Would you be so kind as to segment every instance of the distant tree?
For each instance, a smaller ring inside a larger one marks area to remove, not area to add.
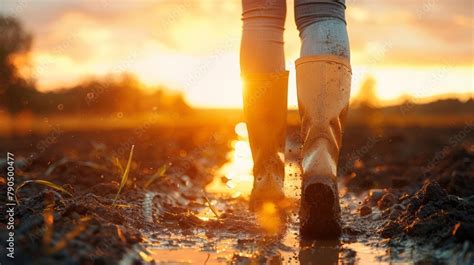
[[[368,76],[363,82],[360,89],[359,93],[357,94],[355,98],[354,103],[357,107],[366,108],[373,108],[377,107],[379,101],[376,90],[376,82],[374,78],[370,76]]]
[[[166,88],[160,88],[160,92],[152,93],[144,90],[145,86],[133,75],[126,73],[85,80],[72,87],[60,89],[51,92],[43,93],[36,91],[34,83],[20,76],[18,66],[14,64],[16,56],[25,56],[31,51],[32,37],[30,33],[26,32],[22,25],[16,18],[0,15],[0,108],[6,109],[10,113],[14,115],[24,110],[28,110],[36,114],[57,113],[65,113],[109,115],[116,112],[122,112],[128,114],[133,114],[147,112],[154,110],[184,113],[190,109],[181,94],[166,93]]]
[[[129,73],[120,73],[122,74],[109,75],[102,77],[96,77],[83,81],[72,87],[60,89],[46,93],[41,93],[38,101],[34,105],[37,113],[50,113],[58,111],[58,106],[62,105],[61,113],[67,113],[103,115],[108,115],[120,112],[124,114],[132,114],[145,113],[153,111],[166,112],[175,112],[184,114],[190,110],[182,94],[169,91],[167,87],[148,88],[143,84],[133,75]]]
[[[402,103],[400,104],[414,104],[415,100],[415,98],[411,95],[407,94],[403,94],[399,96],[398,101]]]
[[[26,107],[30,103],[31,99],[37,92],[32,84],[19,75],[17,66],[13,63],[15,56],[29,53],[32,42],[32,35],[26,32],[20,22],[16,18],[0,15],[0,107],[6,108],[9,112],[14,113],[18,112]]]

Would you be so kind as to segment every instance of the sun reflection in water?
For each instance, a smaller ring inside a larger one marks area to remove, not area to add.
[[[231,146],[232,150],[227,154],[228,158],[228,162],[225,164],[218,170],[217,175],[222,177],[215,178],[206,188],[206,191],[216,193],[229,194],[230,196],[235,198],[240,196],[247,197],[249,196],[253,185],[253,177],[252,172],[253,164],[251,151],[248,139],[246,124],[242,122],[235,125],[235,132],[237,136],[237,139],[231,142]]]
[[[298,228],[299,221],[296,214],[288,214],[288,222],[282,222],[279,218],[275,204],[267,203],[256,214],[256,220],[269,234],[282,233],[280,244],[285,247],[276,250],[276,256],[277,264],[306,264],[315,260],[322,264],[335,264],[344,260],[346,255],[340,249],[349,249],[356,253],[358,261],[362,264],[389,264],[383,261],[379,258],[386,255],[386,249],[367,246],[361,242],[343,243],[338,242],[327,245],[320,242],[308,245],[300,240]],[[205,236],[202,241],[196,240],[193,245],[180,244],[174,247],[160,244],[148,247],[151,257],[163,264],[223,264],[228,263],[236,256],[250,258],[253,262],[259,258],[259,248],[266,249],[272,247],[271,243],[264,240],[250,241],[249,245],[251,249],[244,251],[237,249],[238,239],[219,239],[215,241]],[[231,141],[231,151],[227,154],[228,161],[216,172],[214,180],[206,187],[206,192],[235,197],[249,197],[253,184],[252,168],[253,164],[247,130],[245,123],[238,123],[235,127],[236,139]],[[301,175],[297,159],[297,155],[289,150],[299,150],[295,143],[288,142],[285,169],[285,196],[292,202],[297,202],[300,195],[301,183]],[[353,194],[341,197],[341,202],[345,209],[351,204],[354,211],[357,207],[356,202],[362,199]],[[205,207],[196,216],[202,220],[206,221],[219,219],[209,207]],[[211,205],[219,212],[224,212],[227,206],[224,201],[217,199],[210,199],[207,203]],[[212,249],[205,248],[209,240],[214,245]],[[297,208],[288,207],[291,213],[296,213]],[[177,242],[184,238],[180,235]],[[162,239],[158,242],[168,242]],[[357,214],[351,211],[351,215]]]
[[[243,121],[235,125],[234,130],[236,135],[236,139],[231,141],[231,150],[227,155],[228,162],[221,167],[216,173],[216,177],[206,188],[206,192],[214,193],[227,194],[234,198],[241,197],[248,197],[251,192],[253,184],[253,176],[252,172],[253,164],[252,156],[248,138],[248,133],[246,125]],[[287,198],[297,199],[300,194],[300,171],[297,162],[289,162],[285,164],[285,180],[284,191]],[[283,160],[284,154],[281,154]]]

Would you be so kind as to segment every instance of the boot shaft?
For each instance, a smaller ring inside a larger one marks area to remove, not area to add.
[[[296,73],[299,110],[301,119],[302,151],[302,155],[303,159],[302,164],[303,174],[327,176],[336,177],[337,162],[342,141],[345,120],[347,113],[349,103],[351,80],[351,70],[349,60],[343,57],[328,55],[320,55],[300,58],[296,62]]]
[[[280,72],[282,73],[258,74],[249,74],[244,76],[244,88],[243,92],[244,106],[244,111],[252,154],[254,162],[254,173],[258,175],[263,174],[268,171],[272,172],[283,170],[283,161],[286,133],[287,107],[288,72]]]

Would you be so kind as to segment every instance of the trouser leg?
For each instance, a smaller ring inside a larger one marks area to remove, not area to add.
[[[285,0],[242,0],[242,15],[243,25],[240,54],[240,59],[241,71],[243,74],[248,73],[268,73],[285,71],[284,47],[284,42],[283,37],[286,12],[286,5]]]

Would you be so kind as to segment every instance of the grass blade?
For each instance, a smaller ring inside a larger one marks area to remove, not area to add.
[[[149,177],[148,181],[145,183],[144,188],[148,188],[154,181],[160,177],[161,177],[165,174],[168,167],[168,166],[169,165],[165,164],[161,166],[156,173]]]
[[[115,207],[122,208],[133,208],[134,206],[130,204],[115,204]]]
[[[119,170],[120,174],[123,174],[124,171],[122,166],[118,158],[116,156],[115,159],[114,158],[113,162],[117,167]]]
[[[89,217],[83,217],[85,218],[81,218],[79,224],[61,238],[53,247],[49,249],[49,254],[53,254],[59,251],[65,247],[72,240],[76,237],[80,235],[87,227],[86,224],[92,219]]]
[[[96,163],[88,161],[83,161],[85,162],[76,162],[77,164],[94,169],[104,171],[108,171],[107,167],[105,167]]]
[[[62,192],[67,194],[72,197],[73,195],[68,191],[62,187],[57,184],[51,182],[46,180],[27,180],[23,182],[16,188],[15,193],[15,199],[18,205],[19,203],[19,201],[17,195],[19,190],[27,184],[30,183],[34,183],[46,186]]]
[[[115,197],[113,204],[114,205],[116,204],[116,200],[117,200],[119,196],[127,181],[130,170],[132,160],[133,156],[134,149],[134,145],[132,145],[131,148],[127,164],[122,176],[121,181],[121,183],[118,191]]]
[[[203,189],[203,195],[207,203],[207,204],[216,217],[218,218],[220,217],[216,210],[212,205],[208,197],[207,196],[206,192]]]
[[[65,157],[50,165],[47,169],[44,174],[45,177],[47,177],[52,174],[52,173],[56,168],[69,162],[71,161],[67,158]]]

